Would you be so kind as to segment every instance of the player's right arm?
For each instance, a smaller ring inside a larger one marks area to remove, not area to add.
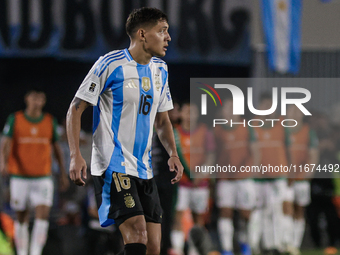
[[[71,158],[69,171],[71,180],[78,186],[83,186],[86,184],[82,178],[87,179],[86,170],[87,169],[86,162],[80,152],[79,144],[79,140],[81,127],[81,118],[82,114],[86,108],[91,104],[79,98],[75,97],[72,101],[68,110],[66,120],[66,128],[68,140],[70,151],[70,158]]]
[[[12,139],[14,130],[15,114],[11,114],[7,119],[5,126],[3,130],[3,136],[1,140],[0,151],[0,173],[3,175],[7,175],[8,173],[7,165],[12,143]]]

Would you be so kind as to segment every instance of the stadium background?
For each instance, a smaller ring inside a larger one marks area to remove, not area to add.
[[[173,97],[181,102],[189,98],[189,77],[317,77],[340,78],[340,35],[339,31],[340,19],[340,1],[304,0],[303,5],[301,37],[301,68],[297,75],[279,73],[269,69],[267,64],[265,43],[263,35],[260,0],[224,0],[204,1],[174,0],[170,1],[160,0],[131,0],[127,1],[111,0],[67,0],[63,1],[55,0],[2,0],[0,4],[0,125],[2,128],[8,114],[24,107],[23,96],[29,87],[39,87],[47,92],[47,103],[45,110],[56,116],[61,125],[69,104],[76,90],[95,60],[101,55],[112,49],[128,47],[128,39],[125,35],[124,20],[131,9],[143,6],[155,6],[168,13],[172,40],[166,58],[170,72],[169,81]],[[340,95],[340,87],[334,87],[331,94],[338,95],[330,99],[329,94],[321,89],[314,92],[319,96],[328,100],[330,107],[325,109],[330,111],[322,113],[334,116],[333,120],[340,120],[334,115],[340,115],[336,104]],[[92,110],[87,110],[83,119],[83,130],[91,132]],[[312,245],[308,237],[308,227],[303,247],[309,249]],[[318,250],[314,254],[321,254]]]

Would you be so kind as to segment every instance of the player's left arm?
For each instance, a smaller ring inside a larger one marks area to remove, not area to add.
[[[61,149],[60,145],[58,141],[56,141],[52,143],[54,154],[55,157],[57,161],[59,167],[60,181],[60,190],[62,191],[66,191],[69,186],[69,181],[66,172],[65,163],[63,153]]]
[[[59,180],[60,190],[62,191],[66,191],[69,185],[69,181],[67,177],[65,165],[65,162],[62,150],[58,141],[59,141],[59,135],[57,130],[58,124],[57,120],[54,117],[53,122],[53,134],[51,144],[52,142],[53,151],[55,158],[57,161],[59,168]]]
[[[158,112],[156,115],[155,121],[155,125],[154,125],[158,136],[161,142],[165,149],[168,153],[170,157],[168,161],[168,166],[169,164],[170,171],[175,171],[176,173],[176,177],[171,180],[172,184],[178,182],[181,178],[183,174],[183,167],[179,159],[177,151],[173,132],[173,128],[169,118],[168,113],[167,111],[163,112]]]

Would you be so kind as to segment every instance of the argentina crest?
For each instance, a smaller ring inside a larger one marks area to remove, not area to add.
[[[142,87],[145,92],[149,91],[151,87],[150,82],[150,78],[148,77],[142,77]]]

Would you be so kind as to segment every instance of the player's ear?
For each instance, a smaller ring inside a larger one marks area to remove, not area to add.
[[[138,38],[140,39],[138,40],[145,41],[146,40],[145,37],[146,30],[141,28],[139,29],[138,29],[137,33],[136,33]]]

